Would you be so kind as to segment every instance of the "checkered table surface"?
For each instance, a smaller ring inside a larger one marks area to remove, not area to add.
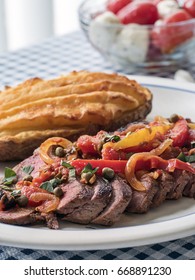
[[[45,40],[42,44],[26,49],[11,53],[0,54],[0,87],[17,84],[26,79],[32,77],[50,78],[75,70],[106,71],[120,71],[120,69],[115,69],[108,63],[94,50],[91,47],[84,36],[81,32],[75,32],[63,37],[51,38]],[[195,259],[195,236],[185,238],[163,243],[137,247],[133,248],[128,248],[109,250],[77,251],[60,251],[36,250],[11,247],[4,246],[0,246],[0,260],[6,260],[10,259],[15,260],[27,259],[44,260],[57,259],[55,260],[72,259],[77,260],[84,259],[93,260],[104,259],[109,260],[113,259],[124,260],[133,259],[131,260],[156,259],[156,260],[163,259]],[[195,77],[195,63],[190,65],[185,65],[186,69],[190,70],[191,74]],[[172,77],[174,73],[165,72],[155,74],[156,76],[167,77]],[[134,73],[138,75],[141,73]]]

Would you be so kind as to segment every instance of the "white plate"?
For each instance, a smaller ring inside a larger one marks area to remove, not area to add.
[[[67,223],[62,224],[60,230],[50,230],[45,227],[35,226],[29,227],[0,224],[0,244],[18,247],[22,247],[36,249],[63,250],[78,250],[101,249],[106,249],[127,247],[131,247],[161,242],[189,236],[195,234],[195,199],[183,198],[177,201],[167,201],[158,208],[150,210],[149,213],[141,215],[135,214],[124,215],[119,223],[110,228],[98,227],[96,228]],[[151,119],[156,115],[161,115],[167,117],[174,113],[191,118],[195,121],[195,85],[188,83],[179,83],[168,79],[137,76],[129,76],[143,84],[153,92],[153,109],[148,118]],[[3,171],[4,166],[1,166],[1,174]]]

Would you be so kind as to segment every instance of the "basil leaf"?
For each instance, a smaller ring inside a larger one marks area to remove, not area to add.
[[[52,185],[50,181],[45,181],[47,182],[43,182],[40,186],[40,188],[45,190],[51,193],[54,191],[52,190],[54,190]]]
[[[177,159],[182,160],[180,161],[186,162],[186,158],[185,154],[181,152],[177,157]]]
[[[188,156],[186,156],[186,161],[190,163],[191,163],[195,162],[195,154]]]
[[[61,180],[59,178],[55,178],[53,179],[52,179],[48,182],[50,182],[52,187],[54,188],[61,183]]]
[[[34,169],[34,167],[30,165],[28,166],[24,166],[22,170],[23,172],[29,175],[31,174]]]
[[[82,175],[82,173],[86,173],[90,172],[91,174],[95,174],[98,169],[100,168],[98,167],[97,167],[93,169],[93,168],[89,162],[83,169],[81,172]]]
[[[41,188],[51,193],[53,193],[55,187],[56,188],[61,182],[62,181],[58,178],[54,178],[49,181],[46,181],[41,184],[40,187]]]
[[[13,181],[17,179],[17,175],[16,175],[15,171],[8,167],[5,167],[4,175],[3,184],[6,185],[10,185],[14,182]]]
[[[70,164],[64,161],[60,164],[63,166],[69,169],[73,169],[74,167]]]

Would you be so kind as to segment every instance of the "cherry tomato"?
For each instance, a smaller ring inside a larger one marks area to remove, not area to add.
[[[152,44],[157,48],[161,50],[162,53],[169,53],[175,48],[186,41],[186,40],[190,39],[193,35],[194,24],[188,23],[190,24],[178,25],[173,25],[177,22],[186,21],[192,18],[186,11],[182,10],[179,10],[174,13],[166,18],[161,26],[154,26],[154,27],[151,33]],[[174,24],[172,25],[168,25],[170,24]]]
[[[107,5],[106,7],[108,8],[106,9],[114,13],[115,14],[117,14],[117,12],[128,4],[134,0],[108,0]]]
[[[148,1],[146,2],[145,0],[144,2],[140,1],[136,1],[129,4],[120,10],[117,14],[121,22],[121,23],[125,24],[134,23],[145,25],[154,24],[157,19],[158,21],[158,11],[156,6],[152,3]]]
[[[185,0],[183,6],[184,9],[193,17],[195,17],[195,0]]]
[[[190,14],[184,10],[179,10],[177,11],[165,18],[164,22],[167,23],[165,24],[179,22],[188,20],[192,18]]]
[[[181,119],[177,121],[174,126],[170,133],[170,136],[173,141],[173,146],[183,147],[186,143],[188,139],[189,135],[189,131],[187,123],[185,119]]]

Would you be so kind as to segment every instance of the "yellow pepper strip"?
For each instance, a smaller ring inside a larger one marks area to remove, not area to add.
[[[158,125],[156,126],[146,127],[131,133],[126,136],[121,140],[120,141],[113,144],[112,148],[115,150],[125,149],[130,147],[137,146],[146,142],[149,142],[153,140],[156,136],[158,134],[164,135],[172,126],[173,125]]]

